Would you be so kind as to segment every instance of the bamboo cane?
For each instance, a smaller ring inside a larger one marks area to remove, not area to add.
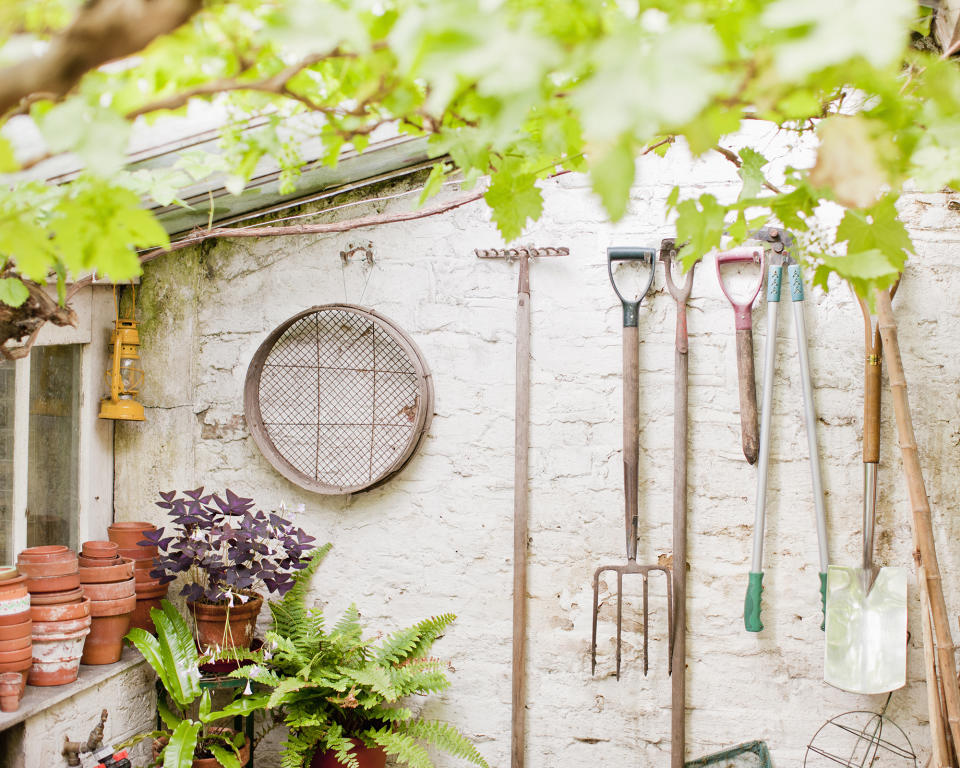
[[[876,295],[879,318],[879,327],[883,342],[884,360],[888,370],[890,387],[893,397],[898,437],[911,507],[914,539],[920,554],[924,583],[929,598],[938,663],[944,688],[948,723],[954,744],[960,745],[960,693],[953,644],[936,551],[929,503],[925,489],[908,399],[907,386],[902,363],[895,320],[889,294],[879,290]],[[937,685],[935,679],[927,684]]]
[[[951,765],[944,727],[943,714],[941,709],[940,688],[938,682],[931,624],[929,597],[925,588],[925,572],[923,566],[918,563],[917,572],[920,589],[922,640],[924,648],[924,666],[927,683],[926,687],[929,723],[931,732],[932,768],[946,768]]]

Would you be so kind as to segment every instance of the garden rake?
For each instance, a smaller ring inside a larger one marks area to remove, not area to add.
[[[663,565],[643,565],[637,563],[638,523],[639,415],[639,351],[638,308],[653,282],[657,256],[657,248],[611,247],[607,252],[609,278],[615,292],[622,302],[623,314],[623,361],[624,401],[623,438],[626,548],[627,560],[625,564],[600,566],[594,573],[593,582],[592,638],[591,651],[591,674],[595,673],[599,600],[599,585],[601,574],[608,572],[616,574],[616,676],[619,681],[621,671],[623,583],[624,575],[639,574],[642,578],[643,627],[643,671],[646,676],[648,669],[648,580],[651,572],[660,571],[666,576],[670,652],[669,657],[672,663],[673,632],[672,627],[672,592],[670,567]],[[631,299],[618,286],[614,274],[614,264],[626,267],[625,263],[644,275],[645,285],[641,282],[635,298]]]

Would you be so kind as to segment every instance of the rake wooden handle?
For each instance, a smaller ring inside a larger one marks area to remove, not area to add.
[[[637,326],[624,326],[623,331],[623,447],[626,554],[628,561],[635,562],[637,557],[638,535],[638,483],[639,447],[639,331]]]
[[[739,391],[742,449],[749,464],[757,463],[759,440],[759,427],[757,410],[752,329],[736,329],[736,347]]]
[[[899,346],[896,322],[893,314],[890,295],[879,290],[876,295],[879,318],[879,328],[883,343],[883,356],[888,369],[904,472],[906,477],[912,513],[913,536],[920,555],[923,578],[920,589],[926,589],[929,600],[940,675],[943,687],[949,727],[954,744],[960,744],[960,687],[958,683],[955,653],[943,591],[932,526],[931,512],[925,488],[910,411],[906,383]],[[936,688],[937,680],[928,680],[927,685]]]

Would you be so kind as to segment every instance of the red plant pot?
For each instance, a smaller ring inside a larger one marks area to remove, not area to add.
[[[169,584],[160,584],[158,579],[151,582],[141,582],[136,584],[136,606],[131,619],[131,628],[136,627],[154,633],[155,629],[150,613],[151,608],[160,608],[161,601],[167,594]]]
[[[3,579],[0,583],[0,601],[9,599],[20,596],[27,591],[26,578],[24,575],[17,575]]]
[[[53,635],[77,631],[91,627],[92,617],[88,615],[80,618],[58,621],[43,622],[39,621],[34,621],[32,627],[32,636],[36,639],[48,635]]]
[[[87,583],[83,584],[83,589],[84,595],[92,600],[97,601],[113,600],[135,595],[135,579],[131,577],[123,581],[119,581],[102,583]]]
[[[27,596],[26,600],[28,604],[25,610],[18,613],[12,614],[0,615],[0,628],[10,626],[15,626],[31,619],[29,603],[29,596]]]
[[[32,642],[31,645],[20,648],[15,650],[0,652],[0,664],[12,663],[21,661],[32,656]]]
[[[83,543],[81,550],[81,555],[88,558],[103,559],[111,559],[117,556],[118,543],[111,541],[88,541]]]
[[[31,606],[40,605],[53,605],[70,603],[74,603],[82,600],[84,594],[80,586],[75,589],[45,593],[34,593],[30,595]]]
[[[77,572],[78,564],[78,558],[75,556],[69,559],[50,562],[18,562],[18,569],[27,577],[28,581],[37,581],[43,579],[50,579],[63,576],[68,576]],[[28,582],[28,589],[33,590]]]
[[[357,739],[350,739],[354,746],[352,753],[358,760],[360,768],[385,768],[386,762],[386,752],[381,748],[369,748],[365,746]],[[322,751],[318,750],[314,754],[310,764],[310,768],[346,768],[346,764],[339,762],[334,751]]]
[[[31,635],[32,627],[32,621],[29,617],[29,612],[28,610],[26,620],[19,623],[5,626],[0,626],[0,641],[7,641]]]
[[[15,639],[5,640],[0,640],[0,653],[20,650],[31,647],[32,639],[31,635],[26,635]]]
[[[0,711],[11,712],[16,711],[19,707],[19,703],[23,692],[22,685],[23,678],[21,674],[17,672],[5,672],[0,674]]]
[[[20,552],[18,556],[18,561],[34,563],[43,562],[52,562],[72,559],[76,554],[67,547],[62,545],[44,545],[25,549]]]
[[[20,661],[0,664],[0,673],[16,672],[21,678],[20,691],[21,697],[25,689],[29,672],[32,666],[32,657]]]
[[[143,532],[149,530],[155,530],[156,526],[152,523],[141,521],[115,522],[108,527],[108,537],[111,542],[115,542],[122,548],[129,548],[136,547],[139,541],[143,540]]]
[[[72,573],[53,576],[54,575],[27,579],[27,588],[32,593],[39,593],[60,592],[77,589],[80,585],[80,580],[79,573],[76,566]]]
[[[34,636],[32,662],[28,677],[28,684],[39,686],[51,686],[67,684],[75,681],[78,675],[84,640],[90,631],[88,627],[74,631],[40,636]]]
[[[44,606],[31,606],[30,614],[35,624],[39,622],[59,622],[87,618],[90,614],[90,599],[85,597],[81,602]],[[36,627],[33,632],[36,634]]]
[[[84,642],[82,663],[93,665],[111,664],[120,660],[123,648],[123,639],[130,627],[131,618],[136,605],[136,595],[130,595],[129,597],[113,600],[92,602],[91,613],[92,618],[91,631]]]
[[[92,558],[81,556],[77,559],[80,569],[93,567],[96,568],[120,564],[122,560],[121,556],[117,555],[110,558]]]
[[[117,552],[121,557],[130,558],[137,562],[144,561],[151,564],[153,560],[158,554],[158,548],[155,546],[146,546],[140,547],[137,546],[133,547],[120,547]]]
[[[209,647],[229,648],[233,647],[249,649],[252,643],[256,621],[263,603],[262,597],[257,595],[246,603],[237,602],[231,607],[226,604],[218,604],[188,601],[187,605],[194,619],[196,631],[196,639],[201,651]]]
[[[104,583],[125,581],[134,577],[135,561],[129,558],[118,558],[114,564],[104,564],[98,567],[80,567],[80,576],[81,584]]]

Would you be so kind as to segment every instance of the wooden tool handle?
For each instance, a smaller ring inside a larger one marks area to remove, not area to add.
[[[759,429],[757,409],[752,332],[750,329],[737,329],[736,334],[736,344],[741,424],[742,448],[748,463],[752,465],[757,461],[759,442]]]
[[[625,505],[625,528],[627,559],[635,562],[637,553],[639,434],[639,334],[637,326],[625,326],[623,330],[623,450]]]

